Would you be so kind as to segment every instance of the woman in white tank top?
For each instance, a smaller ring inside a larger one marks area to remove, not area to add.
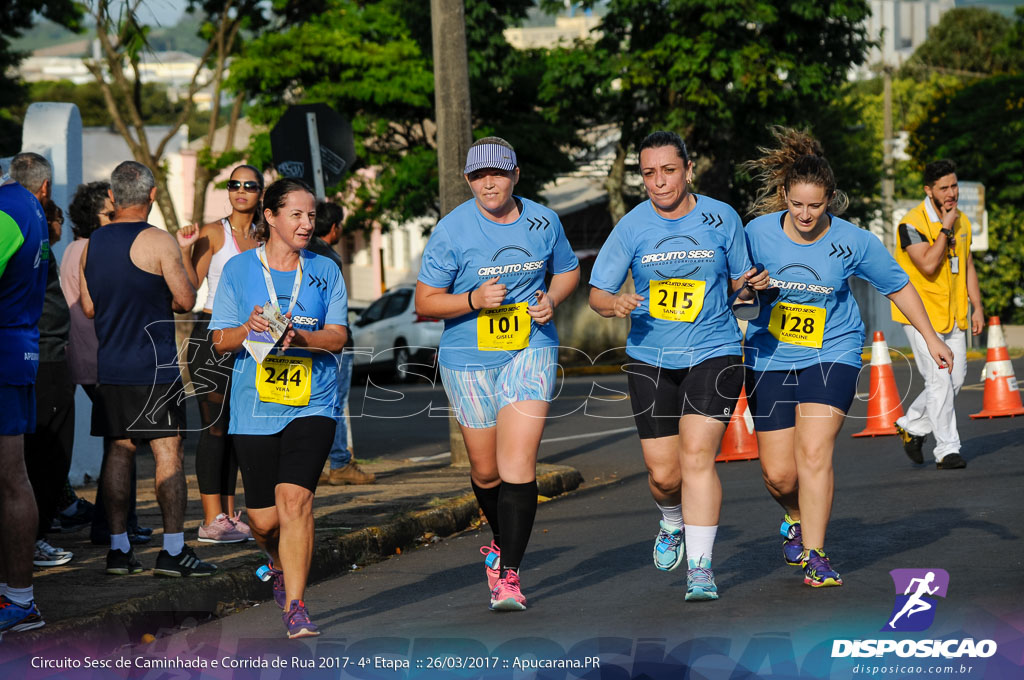
[[[233,170],[227,183],[231,212],[226,218],[202,226],[190,225],[185,230],[201,230],[190,255],[198,278],[192,282],[198,289],[205,277],[208,283],[208,293],[202,312],[198,314],[187,352],[190,377],[199,403],[202,428],[196,454],[196,471],[204,514],[204,520],[198,531],[198,541],[212,543],[233,543],[252,540],[251,531],[235,508],[234,497],[238,471],[236,458],[226,435],[229,418],[228,396],[233,356],[214,353],[208,328],[216,290],[225,264],[231,257],[258,246],[253,225],[262,212],[261,203],[264,181],[262,173],[251,165],[240,165]]]

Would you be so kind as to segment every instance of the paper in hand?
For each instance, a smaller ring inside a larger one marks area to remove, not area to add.
[[[244,346],[258,363],[262,362],[273,349],[287,330],[288,320],[281,312],[277,305],[269,301],[263,306],[262,316],[269,323],[270,327],[267,331],[258,332],[250,331],[243,342]]]

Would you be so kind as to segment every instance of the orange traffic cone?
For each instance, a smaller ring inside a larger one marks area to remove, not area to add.
[[[1024,410],[1012,364],[1010,360],[1001,325],[998,317],[990,317],[988,330],[989,334],[985,371],[985,383],[982,412],[970,415],[971,419],[1002,417],[1024,415]]]
[[[867,423],[866,429],[852,435],[854,437],[896,435],[895,421],[904,415],[898,390],[896,384],[888,348],[883,332],[875,331],[873,337],[870,371],[870,380]]]
[[[754,424],[749,409],[744,386],[741,391],[738,401],[722,440],[720,453],[715,462],[726,462],[740,460],[758,459],[758,448],[757,441],[754,431]]]

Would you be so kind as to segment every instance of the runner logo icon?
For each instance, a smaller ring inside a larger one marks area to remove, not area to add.
[[[928,569],[897,569],[890,571],[894,584],[896,594],[893,609],[883,631],[893,631],[912,632],[925,630],[931,626],[934,620],[936,611],[936,597],[946,597],[949,581],[949,573],[942,569],[932,568]]]

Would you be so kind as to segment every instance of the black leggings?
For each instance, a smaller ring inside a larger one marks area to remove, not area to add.
[[[53,362],[39,362],[35,391],[36,399],[36,431],[24,436],[25,464],[34,493],[38,511],[38,522],[37,539],[43,538],[50,529],[53,518],[61,508],[57,506],[63,494],[72,459],[75,418],[75,385],[71,382],[66,361]]]
[[[214,349],[209,327],[210,313],[199,312],[188,345],[187,356],[190,376],[199,406],[202,427],[195,457],[195,468],[200,493],[206,495],[222,495],[231,496],[235,494],[238,472],[237,458],[226,435],[229,421],[229,401],[231,373],[234,360],[234,355],[220,355]]]

